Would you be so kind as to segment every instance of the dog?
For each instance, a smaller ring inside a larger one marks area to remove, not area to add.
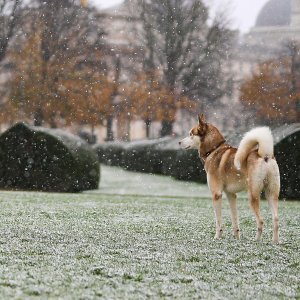
[[[237,211],[236,200],[237,198],[236,193],[247,190],[250,205],[255,215],[257,226],[256,240],[260,240],[262,235],[264,222],[260,213],[260,201],[261,193],[264,192],[272,213],[273,227],[273,243],[279,243],[279,232],[278,201],[280,189],[280,177],[278,165],[275,159],[272,133],[268,127],[261,127],[255,128],[246,133],[242,139],[238,148],[233,147],[226,143],[225,139],[218,129],[214,125],[207,123],[203,114],[198,116],[198,125],[190,129],[189,136],[178,142],[183,149],[197,149],[204,166],[207,176],[207,182],[212,195],[213,204],[216,221],[216,230],[215,239],[221,238],[223,232],[222,225],[222,214],[221,210],[222,202],[222,192],[226,194],[230,205],[233,233],[236,238],[240,239],[240,230]]]

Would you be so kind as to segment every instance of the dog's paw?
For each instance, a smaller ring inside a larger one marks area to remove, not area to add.
[[[238,229],[236,230],[234,230],[233,233],[234,237],[239,240],[240,238],[240,230]]]
[[[215,235],[214,239],[220,239],[222,236],[223,230],[222,229],[218,231],[217,231]]]

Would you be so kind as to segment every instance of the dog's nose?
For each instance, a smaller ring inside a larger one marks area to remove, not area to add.
[[[181,145],[181,141],[179,141],[179,145]]]

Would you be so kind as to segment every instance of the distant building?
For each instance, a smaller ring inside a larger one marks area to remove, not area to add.
[[[241,42],[237,48],[237,60],[240,65],[241,76],[244,76],[260,62],[264,61],[277,56],[283,53],[285,45],[290,41],[300,41],[300,0],[269,0],[262,8],[256,20],[255,26],[251,29],[249,33],[242,37]]]
[[[239,104],[239,89],[243,81],[251,76],[252,72],[255,71],[259,63],[283,55],[286,51],[288,42],[293,41],[300,42],[300,0],[269,0],[263,7],[258,15],[254,26],[249,32],[238,39],[236,46],[234,50],[232,69],[234,76],[234,91],[231,99],[223,99],[224,106],[219,111],[214,108],[213,113],[219,120],[219,125],[228,131],[235,131],[237,127],[239,131],[244,131],[245,127],[258,126],[254,123],[255,119]],[[226,110],[230,111],[230,114],[225,114]]]

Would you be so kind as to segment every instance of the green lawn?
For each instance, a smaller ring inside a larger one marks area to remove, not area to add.
[[[192,183],[178,182],[166,177],[130,173],[116,168],[102,167],[101,189],[80,194],[62,194],[15,192],[0,192],[0,299],[28,299],[32,298],[53,299],[93,299],[101,297],[105,299],[141,299],[145,298],[194,299],[300,299],[300,216],[300,202],[280,202],[280,224],[281,244],[275,247],[271,243],[271,218],[267,203],[263,201],[262,210],[266,223],[266,228],[263,241],[258,243],[254,241],[255,231],[255,221],[245,198],[241,198],[238,203],[242,237],[240,241],[236,241],[231,235],[230,221],[228,203],[224,201],[224,221],[226,226],[223,239],[218,241],[214,240],[214,217],[207,187]]]

